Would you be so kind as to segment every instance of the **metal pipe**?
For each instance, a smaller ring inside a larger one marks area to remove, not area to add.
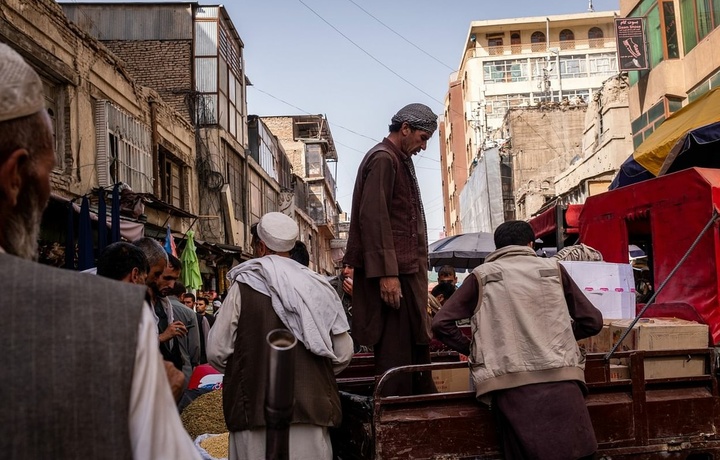
[[[289,460],[289,428],[294,405],[295,347],[298,339],[287,329],[275,329],[268,333],[266,340],[269,346],[267,382],[264,413],[266,424],[266,460]]]

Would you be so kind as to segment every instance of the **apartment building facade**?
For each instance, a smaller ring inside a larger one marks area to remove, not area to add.
[[[515,18],[498,20],[474,21],[470,25],[458,72],[451,75],[445,113],[445,138],[454,141],[441,143],[441,154],[458,162],[458,169],[453,163],[443,169],[443,174],[454,174],[466,164],[470,167],[485,149],[495,147],[503,137],[502,125],[509,108],[553,104],[584,105],[607,78],[617,74],[617,55],[613,22],[616,12],[608,11],[538,17]],[[456,183],[448,192],[450,203],[454,203],[453,195],[461,193],[464,183],[447,177],[446,184]],[[452,229],[459,216],[446,208],[446,226]],[[463,151],[456,151],[461,144]]]

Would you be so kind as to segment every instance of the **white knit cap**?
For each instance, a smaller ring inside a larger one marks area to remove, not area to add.
[[[45,108],[42,83],[37,73],[25,61],[21,56],[6,44],[0,43],[0,122],[16,119],[34,114]]]
[[[296,222],[288,216],[279,212],[271,212],[262,216],[257,226],[258,237],[263,241],[268,248],[276,252],[289,252],[294,246],[299,234],[299,228]]]

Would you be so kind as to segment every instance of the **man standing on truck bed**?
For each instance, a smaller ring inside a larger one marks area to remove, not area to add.
[[[556,260],[537,257],[533,249],[534,233],[529,224],[523,221],[510,221],[499,225],[494,234],[496,250],[487,257],[484,264],[477,267],[433,319],[433,330],[437,338],[452,348],[468,356],[478,399],[496,406],[506,459],[525,459],[572,460],[591,457],[597,449],[597,443],[584,398],[585,392],[583,358],[575,341],[596,334],[602,329],[602,314],[588,300]],[[454,322],[471,316],[472,340],[462,335]]]
[[[405,106],[392,117],[388,136],[368,152],[360,164],[353,193],[351,219],[347,248],[343,262],[354,267],[353,309],[352,336],[360,344],[374,346],[376,376],[397,366],[430,363],[427,307],[428,263],[426,223],[412,156],[425,149],[428,141],[437,127],[437,116],[425,105],[416,103]],[[428,372],[422,375],[407,374],[394,379],[384,386],[385,395],[405,395],[435,390]]]

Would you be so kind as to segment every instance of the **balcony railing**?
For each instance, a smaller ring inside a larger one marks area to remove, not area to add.
[[[483,47],[477,47],[469,49],[467,53],[467,58],[525,54],[548,53],[548,42],[541,42],[539,43],[533,43],[511,44],[501,46]],[[573,40],[550,42],[549,47],[551,49],[555,48],[561,51],[596,50],[616,50],[616,42],[614,38],[602,38],[600,39],[595,39]]]

